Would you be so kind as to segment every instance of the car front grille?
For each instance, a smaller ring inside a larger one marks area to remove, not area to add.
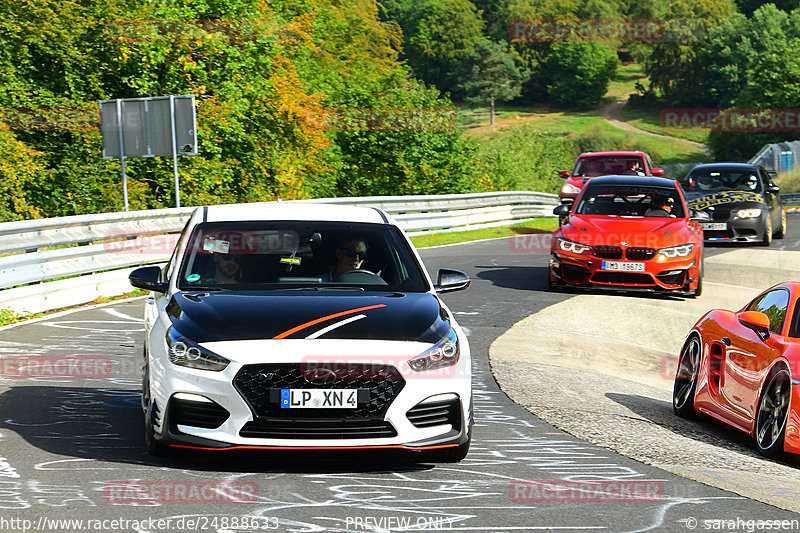
[[[628,247],[625,252],[626,258],[629,260],[641,261],[648,260],[652,259],[655,255],[657,250],[653,248],[639,247]]]
[[[618,246],[597,245],[592,247],[592,254],[596,257],[604,259],[622,259],[622,248]]]
[[[370,421],[383,420],[390,405],[405,385],[405,381],[394,366],[377,364],[307,363],[279,363],[273,364],[245,365],[233,379],[233,385],[248,404],[255,418],[293,420],[317,420],[338,419],[344,423],[351,421]],[[356,408],[306,409],[282,408],[280,404],[280,393],[281,389],[349,389],[358,390],[358,404]]]

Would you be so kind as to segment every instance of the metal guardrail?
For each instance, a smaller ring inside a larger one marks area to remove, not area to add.
[[[130,291],[127,276],[134,267],[165,262],[173,250],[178,234],[195,207],[187,208],[86,215],[14,222],[0,224],[0,309],[34,313],[90,302],[101,296],[111,296]],[[558,202],[557,195],[525,191],[428,196],[338,198],[296,201],[369,206],[381,208],[391,214],[410,236],[510,224],[516,221],[543,216],[552,216],[552,209]]]
[[[800,205],[800,193],[790,193],[786,194],[781,194],[785,204],[788,205]]]

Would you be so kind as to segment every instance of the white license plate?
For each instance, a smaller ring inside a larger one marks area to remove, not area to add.
[[[701,225],[704,230],[726,230],[727,228],[727,223],[702,223]]]
[[[645,272],[645,263],[639,262],[627,262],[607,261],[603,261],[601,266],[602,270],[618,271],[637,272]]]
[[[357,408],[357,389],[281,389],[281,398],[280,400],[281,408],[313,408],[317,409],[336,408]]]

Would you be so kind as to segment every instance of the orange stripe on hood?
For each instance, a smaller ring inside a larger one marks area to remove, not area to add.
[[[285,331],[273,337],[273,339],[283,339],[301,330],[322,322],[332,319],[376,308],[386,307],[386,304],[379,304],[375,305],[357,308],[325,316],[305,323]]]

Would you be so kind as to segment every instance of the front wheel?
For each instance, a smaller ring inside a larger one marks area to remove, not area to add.
[[[781,209],[781,226],[773,236],[778,239],[782,239],[785,235],[786,231],[786,214],[785,210]]]
[[[164,456],[167,448],[156,439],[155,434],[155,430],[151,421],[151,409],[155,408],[151,398],[149,383],[149,366],[146,366],[143,377],[142,401],[144,409],[144,432],[146,451],[153,456]]]
[[[766,219],[766,222],[764,232],[764,236],[759,245],[766,246],[770,246],[772,241],[773,233],[771,216],[768,212]]]
[[[701,351],[702,346],[699,337],[693,335],[686,343],[682,349],[674,384],[673,393],[673,409],[676,415],[683,418],[693,418],[695,414],[694,405],[697,378],[699,370]]]
[[[784,368],[772,374],[767,381],[762,394],[756,419],[755,430],[755,441],[758,452],[765,456],[773,457],[783,452],[783,447],[791,394],[790,379],[789,374]]]

